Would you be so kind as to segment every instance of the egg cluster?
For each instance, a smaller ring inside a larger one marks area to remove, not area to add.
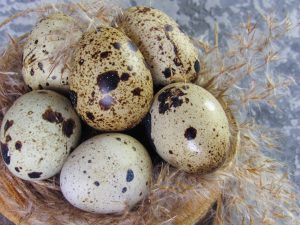
[[[71,204],[85,211],[99,213],[121,213],[131,208],[148,195],[152,176],[152,163],[148,150],[137,140],[128,134],[112,133],[126,131],[137,126],[143,126],[139,136],[145,136],[161,158],[173,166],[189,173],[208,173],[214,171],[223,164],[230,146],[230,133],[228,120],[222,106],[209,92],[193,83],[200,74],[200,64],[197,51],[187,35],[182,32],[176,22],[159,10],[146,7],[133,7],[126,10],[117,21],[118,26],[100,26],[95,29],[83,32],[72,17],[58,13],[51,15],[40,21],[30,34],[24,46],[23,63],[23,73],[24,81],[32,91],[18,98],[5,115],[2,124],[0,136],[2,157],[9,171],[21,179],[32,181],[48,179],[60,172],[60,185],[62,193]],[[103,133],[82,142],[83,124]],[[155,95],[154,90],[160,89]]]

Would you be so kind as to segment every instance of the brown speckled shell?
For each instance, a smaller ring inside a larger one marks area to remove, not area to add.
[[[167,86],[157,93],[150,111],[151,117],[151,137],[158,153],[164,159],[172,165],[187,172],[191,172],[208,173],[214,171],[222,165],[228,152],[230,144],[230,136],[229,123],[225,113],[222,107],[215,97],[207,91],[199,86],[193,84],[175,83]]]
[[[65,92],[69,90],[69,84],[68,82],[70,71],[66,64],[69,63],[70,57],[67,57],[71,47],[73,45],[78,41],[82,34],[74,19],[71,17],[58,12],[57,14],[53,14],[41,20],[34,28],[30,34],[24,46],[23,61],[23,68],[22,72],[25,83],[32,89],[36,90],[39,89],[48,89]],[[58,52],[62,50],[62,54]],[[64,51],[66,55],[62,55]]]
[[[80,139],[81,133],[81,126],[79,118],[68,99],[61,95],[49,90],[39,90],[30,92],[17,99],[5,115],[1,128],[0,137],[0,142],[4,158],[7,166],[11,173],[20,178],[27,180],[43,180],[51,177],[59,172],[72,149],[76,147]]]
[[[132,7],[125,11],[118,24],[119,28],[135,42],[143,54],[148,64],[149,64],[153,79],[155,85],[166,85],[175,82],[190,82],[196,80],[200,71],[200,65],[197,51],[191,42],[188,36],[181,31],[177,23],[160,10],[146,7]]]
[[[91,127],[104,131],[121,131],[133,127],[140,122],[149,110],[153,94],[153,85],[150,71],[147,68],[143,56],[132,41],[120,31],[111,27],[99,27],[94,31],[85,33],[79,43],[78,47],[75,51],[74,58],[72,64],[73,72],[70,81],[71,97],[74,105],[77,111],[81,116]]]

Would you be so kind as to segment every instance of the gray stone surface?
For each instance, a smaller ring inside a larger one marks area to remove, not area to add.
[[[196,37],[201,37],[212,41],[213,33],[213,26],[216,20],[220,28],[220,41],[221,47],[226,47],[226,43],[224,36],[240,23],[247,21],[248,16],[255,20],[261,20],[261,14],[270,13],[274,13],[281,19],[288,15],[293,23],[295,24],[300,22],[300,1],[296,0],[271,0],[267,1],[261,0],[162,0],[128,0],[124,1],[118,1],[125,6],[134,5],[149,5],[161,9],[178,21],[178,22],[187,33]],[[248,114],[256,118],[257,122],[280,130],[282,134],[280,140],[282,150],[282,154],[276,154],[280,159],[287,164],[291,178],[300,186],[300,90],[300,86],[297,84],[291,88],[287,96],[280,99],[278,106],[281,111],[275,111],[265,106],[258,108],[254,108]],[[288,37],[281,42],[276,46],[280,49],[282,61],[273,67],[274,72],[292,76],[298,83],[300,79],[300,29],[295,29],[289,33]],[[55,0],[0,0],[0,21],[17,11],[36,5],[36,3],[55,2]],[[29,30],[35,18],[32,16],[25,19],[18,19],[13,23],[9,24],[5,29],[0,29],[0,47],[7,40],[6,33],[17,35]]]

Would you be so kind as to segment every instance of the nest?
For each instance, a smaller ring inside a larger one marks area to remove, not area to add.
[[[223,167],[213,173],[205,175],[189,174],[178,170],[165,163],[156,164],[153,171],[153,180],[148,198],[139,203],[134,209],[126,212],[122,215],[96,215],[78,210],[65,201],[59,189],[58,177],[39,182],[26,182],[11,175],[1,160],[0,165],[1,174],[0,181],[0,212],[17,224],[104,224],[180,224],[194,224],[200,221],[205,224],[210,221],[217,225],[226,224],[297,224],[299,220],[299,210],[297,206],[297,197],[294,186],[289,180],[281,163],[267,156],[271,152],[278,149],[274,139],[274,134],[256,124],[254,120],[245,116],[251,107],[263,104],[267,104],[276,108],[276,101],[294,81],[280,74],[272,74],[268,66],[279,58],[279,52],[274,49],[274,44],[288,32],[293,27],[288,18],[278,22],[274,16],[262,16],[261,26],[265,29],[260,32],[250,18],[246,23],[242,23],[228,39],[229,46],[221,50],[218,45],[218,30],[216,25],[214,43],[210,44],[202,40],[192,40],[199,50],[202,68],[200,79],[196,82],[209,91],[220,101],[226,112],[231,125],[231,151]],[[29,91],[22,79],[22,48],[28,34],[15,38],[10,37],[10,42],[1,55],[0,62],[0,122],[7,110],[19,96]],[[121,13],[121,9],[112,4],[108,5],[101,1],[82,4],[69,3],[65,4],[45,5],[18,13],[0,24],[0,28],[15,19],[33,13],[38,13],[41,17],[57,11],[73,16],[84,29],[91,29],[98,24],[110,24],[114,16]],[[240,83],[246,84],[241,88]]]

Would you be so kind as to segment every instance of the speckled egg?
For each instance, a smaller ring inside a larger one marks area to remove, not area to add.
[[[145,148],[135,139],[127,135],[115,133],[109,133],[96,136],[82,143],[68,158],[61,172],[60,183],[61,189],[66,199],[74,206],[86,211],[105,214],[108,213],[121,213],[126,209],[130,209],[138,202],[144,198],[148,194],[152,173],[152,165],[151,160]]]
[[[81,128],[80,121],[77,115],[68,99],[52,91],[45,90],[31,92],[24,95],[17,99],[8,111],[4,117],[2,124],[0,136],[2,156],[7,167],[14,175],[25,180],[41,180],[46,179],[58,173],[66,159],[72,149],[76,147],[80,138]]]
[[[75,20],[71,17],[60,13],[56,14],[53,14],[43,19],[34,27],[27,40],[24,46],[23,61],[23,77],[26,84],[32,89],[49,89],[66,92],[69,88],[68,82],[70,71],[68,66],[72,49],[81,36],[82,33],[77,25]]]
[[[161,11],[153,8],[138,6],[140,7],[132,7],[124,11],[117,23],[120,29],[137,44],[138,47],[141,51],[150,67],[153,79],[155,85],[166,85],[175,82],[192,82],[196,80],[200,72],[200,64],[197,51],[191,42],[188,36],[181,31],[177,23]]]
[[[220,167],[224,161],[230,145],[230,136],[229,123],[226,115],[222,107],[215,97],[207,91],[199,86],[193,84],[179,83],[175,83],[167,86],[157,93],[150,111],[151,119],[149,126],[152,140],[159,155],[165,160],[172,165],[187,172],[209,173]]]
[[[114,28],[110,27],[99,27],[94,31],[85,33],[79,43],[78,47],[75,51],[73,63],[73,72],[70,79],[71,98],[77,111],[87,124],[96,129],[104,131],[119,131],[134,127],[135,125],[139,123],[149,110],[153,94],[153,87],[151,75],[142,55],[133,42],[121,32]]]

